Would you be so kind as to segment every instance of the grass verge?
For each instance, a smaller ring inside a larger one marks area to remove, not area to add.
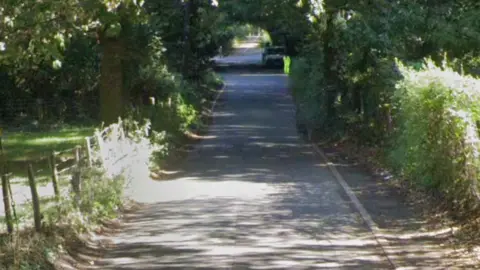
[[[38,132],[25,132],[5,133],[2,139],[6,157],[12,163],[36,159],[40,158],[49,153],[53,150],[60,151],[72,148],[79,144],[83,144],[85,137],[93,135],[94,127],[66,127],[58,130],[54,130]]]
[[[27,178],[27,166],[29,162],[33,163],[36,172],[36,177],[39,177],[41,183],[46,183],[50,173],[48,159],[44,159],[54,150],[59,152],[74,148],[75,146],[84,144],[85,137],[93,135],[94,127],[65,127],[57,130],[33,132],[12,132],[4,133],[2,137],[2,142],[4,149],[5,159],[7,162],[7,171],[13,174],[12,182],[25,182]],[[73,158],[74,154],[72,150],[71,153],[65,153],[62,158]]]
[[[0,269],[22,269],[27,270],[54,269],[58,258],[63,255],[72,253],[73,243],[77,244],[82,235],[96,230],[103,225],[104,221],[116,218],[124,202],[123,199],[124,177],[107,178],[103,172],[97,169],[89,169],[82,172],[82,190],[78,204],[73,194],[58,199],[58,201],[52,200],[42,203],[42,232],[35,232],[32,227],[17,231],[12,235],[0,234]]]

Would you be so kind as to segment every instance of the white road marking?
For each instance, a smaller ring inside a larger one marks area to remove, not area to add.
[[[330,162],[324,152],[315,144],[311,142],[311,144],[314,149],[320,156],[327,165],[330,170],[338,182],[342,187],[349,198],[363,219],[374,236],[378,244],[382,249],[387,259],[390,263],[395,269],[402,269],[397,262],[396,263],[392,257],[393,253],[394,255],[393,249],[390,245],[388,241],[383,236],[378,226],[354,193],[350,187],[346,182],[342,176],[338,171],[332,162]]]

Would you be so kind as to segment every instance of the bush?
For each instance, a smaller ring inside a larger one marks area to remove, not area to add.
[[[342,100],[338,115],[341,120],[343,128],[350,134],[358,138],[361,143],[366,144],[381,144],[390,134],[393,125],[391,111],[391,99],[395,91],[396,82],[401,79],[401,75],[394,60],[389,58],[374,58],[369,60],[372,64],[361,67],[359,67],[351,63],[348,69],[349,71],[346,76],[346,86],[348,89],[347,93]]]
[[[162,47],[158,40],[152,40],[150,50],[157,52],[148,62],[141,67],[139,78],[135,82],[137,91],[135,92],[136,100],[136,105],[128,114],[129,119],[142,122],[146,119],[151,123],[152,136],[150,136],[150,140],[154,145],[159,146],[159,150],[153,153],[152,160],[153,166],[158,166],[163,162],[166,156],[170,154],[173,149],[183,143],[187,133],[193,129],[197,129],[203,127],[201,113],[208,101],[214,99],[215,90],[223,85],[222,79],[211,70],[207,68],[196,74],[198,80],[188,80],[180,74],[171,71],[167,65],[161,51]],[[154,96],[155,100],[155,105],[148,105],[147,99]]]
[[[324,85],[323,72],[321,68],[322,60],[321,56],[317,56],[317,59],[297,58],[293,58],[291,62],[289,77],[290,77],[290,87],[296,105],[297,115],[297,124],[301,129],[308,128],[309,130],[319,128],[325,125],[326,121],[326,109],[324,105]]]
[[[479,180],[478,138],[477,123],[480,123],[480,80],[458,74],[449,69],[442,70],[436,66],[429,60],[424,69],[419,71],[403,66],[401,68],[405,77],[398,85],[394,97],[397,125],[396,129],[395,144],[391,154],[394,168],[398,168],[401,173],[408,179],[429,189],[438,190],[442,192],[454,202],[462,206],[472,206],[472,193],[468,191],[472,183],[474,188]]]

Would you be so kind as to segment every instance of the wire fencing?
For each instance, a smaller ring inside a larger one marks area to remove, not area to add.
[[[31,205],[34,226],[37,231],[42,231],[42,215],[44,210],[53,206],[61,198],[65,198],[73,194],[77,201],[82,191],[82,171],[93,169],[101,170],[106,176],[107,180],[122,175],[130,179],[135,170],[148,170],[148,164],[151,151],[151,145],[148,137],[150,130],[149,122],[142,126],[134,122],[132,127],[131,123],[126,123],[121,120],[101,130],[96,130],[95,134],[85,138],[84,143],[73,148],[60,151],[53,151],[49,154],[28,162],[25,169],[28,177],[28,185],[13,185],[9,180],[15,175],[8,171],[8,161],[3,153],[3,144],[1,144],[1,172],[3,203],[4,212],[0,214],[0,221],[3,214],[5,223],[8,233],[13,233],[15,221],[18,228],[29,224],[18,224],[17,205]],[[40,179],[39,175],[43,175],[43,179]]]
[[[28,129],[34,129],[46,124],[55,124],[69,122],[87,121],[93,119],[97,119],[100,107],[98,98],[94,97],[90,97],[74,98],[71,97],[67,98],[58,98],[40,99],[26,98],[20,99],[0,100],[0,126],[11,131],[16,131]]]

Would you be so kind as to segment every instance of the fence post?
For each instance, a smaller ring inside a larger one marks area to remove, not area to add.
[[[11,189],[11,185],[8,177],[8,173],[7,158],[5,154],[5,151],[3,141],[3,131],[0,127],[0,172],[7,177],[7,185],[1,187],[8,190],[10,198],[11,209],[13,210],[13,216],[16,222],[17,220],[17,216],[15,208],[15,203],[13,199],[13,194]]]
[[[11,201],[11,205],[13,212],[13,216],[15,221],[18,222],[16,210],[15,200],[14,202],[13,198],[13,193],[11,188],[11,184],[9,178],[8,179],[9,175],[7,174],[6,173],[7,178],[7,182],[8,190],[10,197]],[[18,223],[17,224],[18,226]]]
[[[50,158],[50,163],[52,182],[55,195],[55,196],[58,200],[59,194],[60,196],[58,185],[58,175],[56,163],[56,155],[55,151],[52,151]]]
[[[87,137],[85,138],[86,142],[86,149],[87,159],[87,163],[88,167],[92,167],[92,157],[91,146],[90,137]]]
[[[103,139],[100,131],[97,129],[95,132],[95,137],[96,137],[99,150],[101,163],[102,163],[102,166],[105,166],[105,162],[104,151]]]
[[[7,228],[8,233],[11,234],[13,233],[13,224],[12,211],[10,199],[14,200],[12,199],[14,198],[10,198],[9,189],[8,191],[9,181],[8,176],[4,173],[1,177],[2,187],[3,199],[5,212],[5,216]]]
[[[35,228],[37,232],[41,232],[41,222],[40,203],[35,180],[34,175],[33,168],[31,163],[29,163],[28,166],[28,176],[29,184],[31,191],[32,195],[32,199],[34,215]]]
[[[80,198],[80,146],[75,147],[75,161],[74,170],[71,181],[73,191],[75,194],[75,199],[76,203],[78,203]]]
[[[0,128],[0,169],[4,170],[3,171],[3,174],[6,174],[7,172],[7,162],[4,149],[3,139],[2,135],[2,131]]]
[[[150,112],[150,124],[151,122],[152,126],[155,121],[156,102],[155,97],[151,97],[149,98]],[[169,108],[171,105],[171,97],[169,100]],[[151,135],[149,134],[151,133],[147,133],[147,136]]]

